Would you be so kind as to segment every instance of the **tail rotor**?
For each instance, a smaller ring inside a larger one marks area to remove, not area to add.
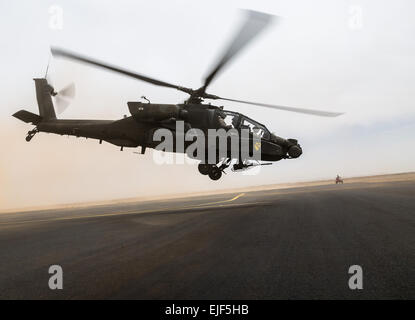
[[[56,91],[49,76],[48,75],[47,80],[50,90],[50,95],[51,95],[58,114],[62,114],[67,108],[70,104],[73,99],[74,99],[76,92],[75,88],[75,84],[72,82],[60,90]]]

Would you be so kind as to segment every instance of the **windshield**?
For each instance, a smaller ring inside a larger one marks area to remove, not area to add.
[[[241,124],[241,128],[245,128],[250,130],[253,134],[261,138],[268,139],[269,139],[269,133],[265,126],[262,125],[248,118],[244,118]]]
[[[228,111],[225,110],[224,113],[226,116],[224,120],[226,124],[232,126],[232,128],[240,129],[241,128],[249,129],[251,133],[261,138],[266,139],[270,139],[270,134],[267,128],[263,125],[243,115],[236,112]]]
[[[236,130],[239,126],[239,124],[240,114],[235,112],[229,111],[224,111],[224,114],[227,116],[224,118],[224,122],[229,126],[232,128],[236,128]]]

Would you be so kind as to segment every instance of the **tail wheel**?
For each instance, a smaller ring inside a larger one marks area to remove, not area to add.
[[[208,175],[209,173],[209,171],[211,167],[211,165],[207,164],[199,164],[198,167],[199,172],[203,175]]]
[[[209,172],[209,174],[208,172],[210,178],[215,181],[220,179],[222,175],[222,171],[216,166],[212,166]]]
[[[34,128],[33,130],[28,131],[26,138],[26,141],[28,142],[32,141],[31,140],[37,132],[39,132],[37,128],[38,127]]]

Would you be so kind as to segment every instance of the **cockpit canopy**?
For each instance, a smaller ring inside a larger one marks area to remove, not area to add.
[[[264,139],[270,140],[270,133],[268,129],[262,124],[242,114],[233,111],[223,110],[223,115],[225,115],[224,121],[226,125],[231,126],[236,129],[249,129],[251,133],[252,133]]]

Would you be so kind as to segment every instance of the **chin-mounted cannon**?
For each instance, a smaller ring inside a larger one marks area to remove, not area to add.
[[[302,153],[302,149],[297,140],[295,139],[285,139],[275,135],[273,132],[271,135],[271,141],[279,145],[285,149],[290,159],[291,158],[298,158]]]

